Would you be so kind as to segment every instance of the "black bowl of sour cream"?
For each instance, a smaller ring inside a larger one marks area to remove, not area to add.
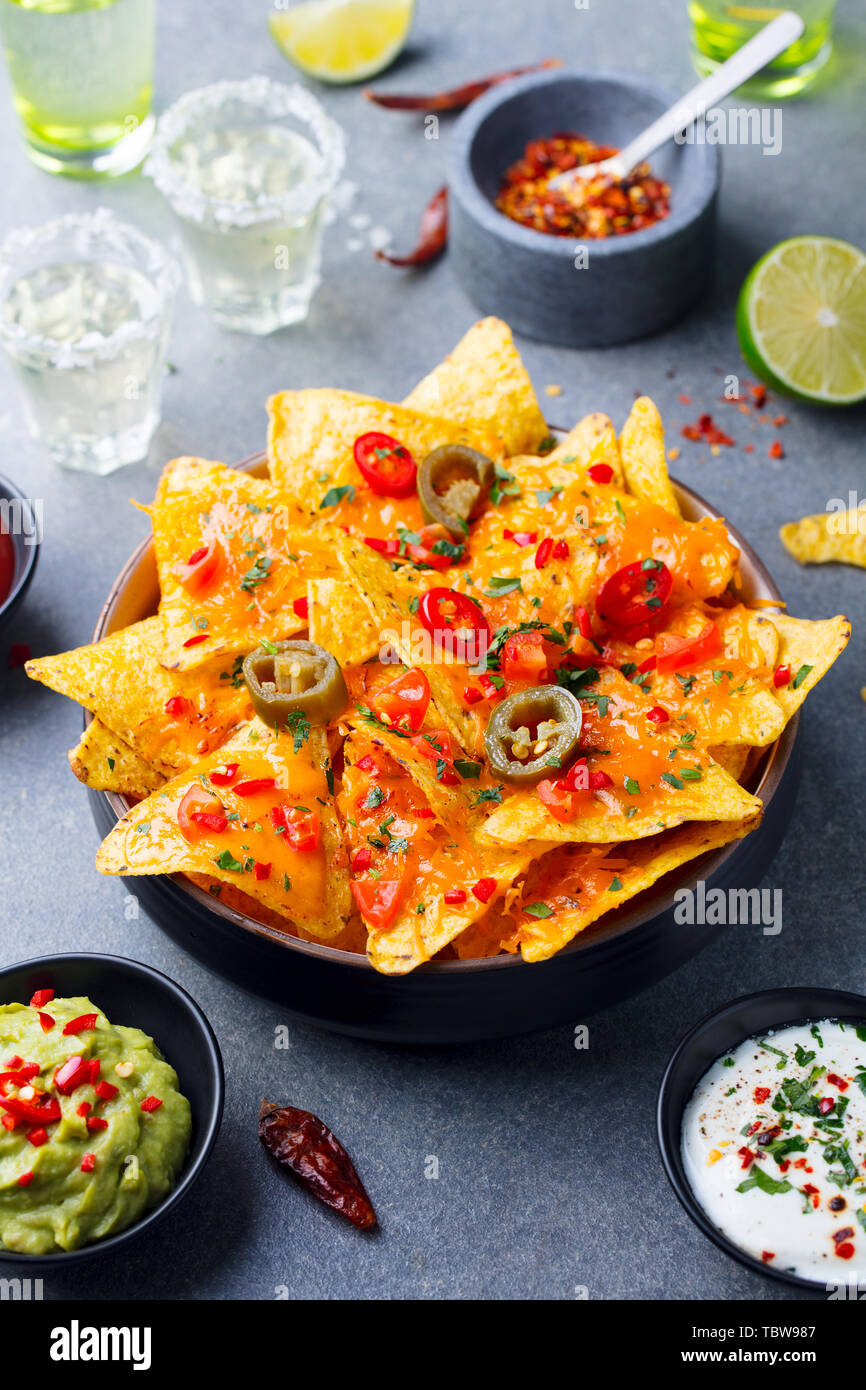
[[[664,1167],[676,1195],[692,1220],[720,1249],[750,1269],[797,1288],[840,1298],[866,1281],[866,996],[824,988],[783,988],[744,996],[707,1015],[681,1040],[665,1070],[657,1103],[657,1134]]]

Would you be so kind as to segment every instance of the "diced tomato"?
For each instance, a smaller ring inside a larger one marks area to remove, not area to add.
[[[310,852],[318,847],[320,832],[320,820],[318,812],[291,807],[285,808],[284,815],[287,842],[292,850],[299,852]]]
[[[428,807],[416,807],[414,810],[414,814],[417,819],[430,819],[434,818],[434,812]]]
[[[430,700],[430,687],[428,679],[420,668],[412,668],[378,691],[375,697],[375,712],[387,722],[400,730],[418,732],[423,724]]]
[[[444,902],[448,905],[456,905],[464,903],[467,899],[467,894],[465,890],[455,889],[445,891],[443,898]]]
[[[270,778],[266,777],[247,780],[236,784],[233,789],[236,795],[243,797],[253,796],[273,789],[275,785],[275,778]]]
[[[414,460],[407,448],[389,435],[379,432],[368,432],[356,438],[353,448],[355,463],[371,490],[378,495],[404,497],[411,495],[416,489],[417,468]]]
[[[505,693],[503,688],[497,686],[492,677],[485,673],[479,676],[479,682],[485,699],[492,703],[497,701],[503,697]]]
[[[521,683],[531,686],[543,683],[547,676],[547,658],[544,650],[542,633],[538,631],[514,633],[506,639],[502,655],[502,673],[509,684]]]
[[[602,485],[610,483],[613,477],[613,468],[609,465],[605,463],[599,463],[591,466],[587,469],[587,474],[589,478],[596,483]]]
[[[544,779],[537,784],[537,794],[542,803],[556,820],[560,822],[566,822],[574,816],[576,808],[576,798],[561,779]]]
[[[648,711],[646,717],[649,722],[656,724],[663,724],[670,721],[670,716],[666,710],[660,706],[655,706]]]
[[[222,567],[224,558],[222,549],[218,541],[214,540],[209,544],[201,547],[194,552],[178,573],[180,582],[189,594],[200,595],[212,585]]]
[[[165,707],[165,713],[172,718],[180,718],[184,716],[190,708],[189,702],[186,698],[179,695],[171,696],[166,702]]]
[[[372,853],[369,847],[364,846],[359,848],[352,854],[351,865],[353,872],[360,873],[369,868],[372,861]]]
[[[293,610],[296,616],[302,620],[307,621],[309,617],[309,603],[307,597],[303,597],[293,600],[292,605]]]
[[[199,783],[194,783],[185,793],[178,806],[177,817],[178,824],[185,838],[189,841],[197,841],[205,832],[220,833],[226,829],[228,824],[224,806],[215,796]]]
[[[396,539],[392,538],[386,539],[374,537],[365,537],[364,540],[365,545],[387,558],[394,558],[400,554],[400,542]]]
[[[350,887],[360,913],[369,927],[374,930],[382,930],[391,924],[395,918],[399,909],[403,884],[402,880],[367,880],[352,880]]]
[[[269,878],[271,871],[271,863],[264,863],[257,861],[254,866],[254,877],[256,881],[264,881]]]
[[[463,698],[466,704],[473,705],[484,698],[482,692],[476,687],[465,687],[463,691]]]
[[[421,540],[406,545],[407,554],[414,563],[437,570],[448,570],[460,557],[450,554],[450,547],[454,545],[454,541],[445,527],[438,524],[423,527],[419,535]],[[443,543],[448,548],[437,552],[436,546]]]
[[[437,770],[437,779],[443,785],[456,785],[461,781],[453,766],[453,755],[450,734],[445,730],[434,730],[428,735],[418,734],[409,741],[421,756],[437,765],[441,762],[447,764],[441,775]]]
[[[228,763],[223,771],[214,771],[209,774],[211,782],[215,785],[220,786],[226,786],[231,785],[238,773],[239,763]]]
[[[497,879],[490,877],[486,877],[479,880],[471,889],[473,895],[481,902],[486,904],[490,900],[497,890]]]
[[[41,1009],[46,1004],[52,1001],[55,996],[55,990],[46,988],[35,991],[30,1001],[30,1007],[37,1009]]]
[[[657,665],[659,672],[672,672],[707,660],[718,652],[722,645],[721,634],[716,624],[710,620],[696,637],[690,638],[683,638],[667,633],[661,635],[657,653]]]

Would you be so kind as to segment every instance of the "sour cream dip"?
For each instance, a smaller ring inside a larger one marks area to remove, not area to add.
[[[682,1128],[682,1159],[690,1187],[709,1219],[737,1246],[770,1266],[821,1282],[866,1282],[866,1024],[826,1020],[783,1028],[748,1040],[715,1063],[698,1084],[686,1108]]]

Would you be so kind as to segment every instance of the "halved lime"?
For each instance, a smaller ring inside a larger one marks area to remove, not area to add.
[[[764,382],[803,401],[827,404],[850,404],[866,399],[866,254],[851,244],[825,236],[801,236],[780,242],[753,267],[742,286],[737,307],[737,326],[741,349],[747,362]]]
[[[269,18],[270,32],[283,54],[305,73],[325,82],[347,83],[365,80],[380,72],[391,63],[403,47],[413,15],[414,0],[305,0],[286,9],[272,12]]]

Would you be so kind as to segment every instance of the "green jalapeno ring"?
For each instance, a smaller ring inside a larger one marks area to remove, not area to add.
[[[442,524],[455,540],[464,540],[468,523],[488,495],[493,484],[495,473],[493,460],[466,445],[448,444],[437,447],[425,458],[418,469],[417,490],[422,513],[427,524]]]
[[[578,748],[582,725],[582,711],[579,701],[570,691],[556,685],[542,685],[515,692],[496,706],[487,725],[485,740],[488,761],[492,772],[504,780],[517,785],[531,785],[550,775],[552,766],[564,766]],[[527,751],[536,755],[524,760],[513,753],[520,729],[534,725],[537,729],[546,722],[557,726],[539,738],[530,736],[526,741]]]
[[[276,729],[285,724],[291,715],[301,712],[310,723],[325,724],[344,709],[348,701],[348,693],[340,666],[332,654],[317,644],[303,640],[290,639],[256,649],[244,659],[242,669],[253,707],[263,721]]]

